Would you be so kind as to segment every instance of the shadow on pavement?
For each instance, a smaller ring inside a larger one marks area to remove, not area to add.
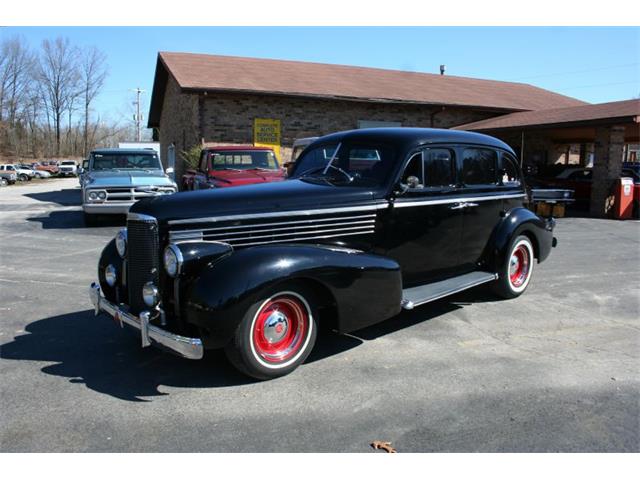
[[[126,225],[126,215],[102,215],[96,218],[96,225],[89,227],[85,225],[83,213],[81,210],[63,210],[61,211],[53,211],[44,216],[26,218],[28,221],[41,223],[43,229],[69,229],[94,228],[120,226]]]
[[[26,334],[16,337],[10,342],[0,345],[0,359],[54,362],[41,370],[46,374],[70,378],[71,383],[84,383],[89,389],[128,401],[150,401],[141,397],[167,395],[157,390],[160,385],[193,388],[215,388],[236,386],[255,382],[241,374],[226,360],[223,351],[207,351],[203,360],[193,361],[182,359],[154,348],[140,348],[139,339],[134,330],[119,328],[105,316],[94,317],[92,310],[85,310],[35,321],[25,327]],[[351,349],[368,340],[417,324],[461,307],[444,302],[440,302],[431,309],[419,309],[401,314],[377,325],[359,331],[352,335],[340,335],[334,332],[324,332],[320,335],[307,363],[315,362]]]
[[[79,206],[82,204],[81,197],[81,189],[63,189],[63,190],[29,193],[24,194],[24,196],[40,201],[50,203],[55,203],[61,206]]]

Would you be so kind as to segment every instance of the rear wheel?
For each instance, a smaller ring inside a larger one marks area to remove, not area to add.
[[[26,174],[19,174],[18,176],[18,180],[23,181],[23,182],[26,181],[30,180],[29,176]]]
[[[533,246],[530,239],[524,235],[520,235],[514,239],[509,250],[506,264],[499,273],[499,279],[495,282],[494,287],[495,293],[504,298],[514,298],[520,296],[526,289],[532,276],[535,259]]]
[[[226,356],[236,368],[247,375],[257,379],[265,380],[289,374],[303,363],[313,348],[317,333],[317,313],[313,303],[313,293],[302,285],[288,284],[265,292],[261,299],[249,308],[237,329],[233,339],[225,348]]]
[[[0,178],[0,186],[7,186],[8,184],[8,180],[4,178]]]

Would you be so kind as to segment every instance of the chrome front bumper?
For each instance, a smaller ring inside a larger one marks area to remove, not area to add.
[[[119,202],[113,203],[105,202],[87,203],[83,204],[83,212],[90,214],[127,214],[130,208],[135,202],[133,201],[128,201],[124,202]]]
[[[177,335],[162,329],[154,325],[149,324],[150,316],[149,312],[144,311],[137,317],[123,310],[109,301],[101,295],[100,286],[92,282],[90,289],[90,297],[97,316],[101,311],[109,314],[123,328],[125,323],[139,330],[141,334],[142,347],[146,347],[154,343],[161,345],[179,355],[185,358],[197,360],[202,358],[204,351],[202,341],[198,338],[193,338]]]

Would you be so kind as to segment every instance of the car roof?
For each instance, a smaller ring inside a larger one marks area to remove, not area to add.
[[[129,154],[142,154],[157,155],[157,151],[153,149],[149,148],[105,148],[101,149],[92,150],[91,154],[120,154],[124,155]]]
[[[402,127],[388,127],[383,128],[372,128],[352,130],[334,133],[319,138],[313,143],[346,142],[378,142],[394,144],[404,147],[409,148],[427,144],[449,143],[454,144],[468,144],[483,145],[502,149],[513,153],[512,148],[501,140],[488,135],[471,132],[445,129]]]

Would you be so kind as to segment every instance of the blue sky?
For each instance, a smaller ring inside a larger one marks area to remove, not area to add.
[[[640,96],[640,28],[520,27],[411,27],[90,27],[2,27],[0,31],[0,39],[20,34],[35,48],[46,38],[67,37],[78,46],[96,46],[107,54],[110,74],[103,91],[95,106],[101,116],[116,119],[129,119],[133,94],[130,90],[138,86],[146,90],[144,112],[146,116],[158,51],[178,51],[321,62],[438,73],[440,63],[447,64],[447,74],[480,78],[524,82],[594,103],[627,99]]]

